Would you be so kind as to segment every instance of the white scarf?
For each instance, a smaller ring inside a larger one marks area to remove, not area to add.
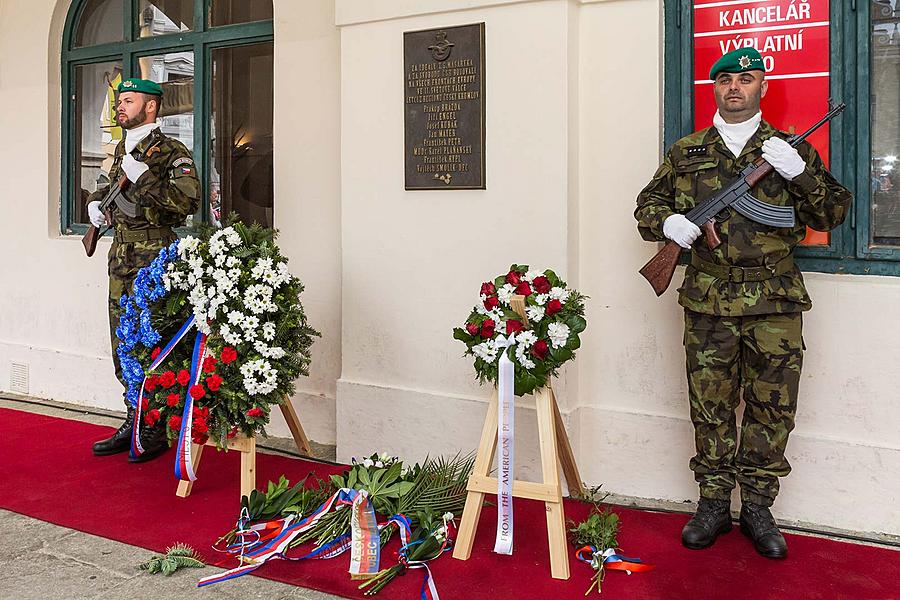
[[[736,157],[740,155],[747,142],[757,130],[761,121],[761,111],[749,119],[743,122],[731,124],[724,121],[718,110],[717,110],[713,118],[713,123],[719,134],[728,148]]]
[[[137,145],[155,129],[159,127],[159,123],[153,122],[126,130],[125,131],[125,141],[124,143],[125,151],[129,153],[133,151]]]

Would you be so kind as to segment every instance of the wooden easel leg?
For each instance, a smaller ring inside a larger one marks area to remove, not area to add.
[[[489,403],[483,427],[481,438],[472,471],[472,475],[488,476],[492,466],[497,443],[498,413],[498,396],[495,388]],[[466,560],[470,557],[474,540],[475,530],[480,518],[485,493],[473,490],[470,484],[453,555],[455,559]]]
[[[289,397],[286,396],[280,406],[283,416],[290,430],[299,451],[307,456],[312,456],[311,446]]]
[[[570,575],[567,550],[564,513],[561,494],[558,463],[558,446],[554,413],[555,400],[549,386],[537,390],[536,397],[538,427],[544,486],[556,486],[556,499],[546,502],[548,537],[552,577],[558,579],[568,579]]]
[[[553,408],[557,447],[562,468],[568,487],[570,496],[575,497],[583,497],[585,492],[583,485],[568,435],[558,407],[558,403],[552,388],[550,388],[550,393],[552,397],[552,404]]]
[[[256,486],[256,442],[255,437],[247,438],[247,443],[245,447],[241,449],[241,469],[240,484],[242,496],[249,496],[251,492]]]
[[[193,471],[196,473],[200,462],[204,445],[192,444],[191,449]],[[192,488],[194,482],[183,480],[179,482],[176,493],[177,497],[186,497],[190,495]]]

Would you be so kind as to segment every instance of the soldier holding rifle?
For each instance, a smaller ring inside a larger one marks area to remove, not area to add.
[[[691,418],[695,429],[696,454],[689,463],[701,491],[698,509],[682,531],[682,544],[695,550],[713,545],[718,535],[731,530],[730,497],[735,484],[740,484],[740,526],[762,556],[784,559],[788,548],[769,510],[779,490],[779,479],[791,471],[784,455],[789,433],[793,430],[803,354],[802,312],[811,309],[811,301],[793,257],[793,250],[805,236],[806,226],[825,232],[842,224],[850,209],[851,193],[831,176],[814,148],[805,141],[790,139],[761,118],[760,103],[768,88],[762,57],[754,48],[740,48],[721,57],[710,70],[718,110],[711,126],[676,141],[648,185],[639,193],[635,214],[642,239],[653,241],[671,240],[675,258],[681,248],[692,250],[678,301],[684,308],[684,339]],[[776,171],[737,191],[739,200],[721,210],[711,222],[693,210],[741,176],[753,162]],[[734,412],[742,396],[746,408],[738,437]],[[653,286],[660,294],[669,281]]]
[[[118,145],[110,175],[110,186],[97,190],[88,199],[88,211],[92,227],[85,239],[92,238],[92,243],[84,242],[90,256],[96,243],[97,229],[113,225],[115,233],[108,256],[109,278],[108,308],[112,353],[117,377],[127,389],[116,350],[118,343],[115,331],[119,324],[119,300],[123,293],[130,293],[134,279],[141,268],[150,264],[162,248],[176,239],[173,228],[184,224],[186,217],[199,209],[200,185],[190,152],[182,143],[163,134],[156,122],[163,93],[160,85],[152,81],[140,79],[128,79],[118,85],[117,122],[125,131],[125,137]],[[93,444],[93,454],[100,456],[118,453],[130,449],[134,409],[126,399],[127,415],[124,424],[109,438]],[[145,452],[129,461],[140,462],[159,456],[168,446],[163,423],[155,427],[141,427],[141,443]],[[114,186],[124,189],[120,194]]]

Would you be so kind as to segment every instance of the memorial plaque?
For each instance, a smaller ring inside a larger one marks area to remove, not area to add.
[[[405,185],[407,190],[459,189],[485,189],[484,64],[484,23],[480,23],[404,33]]]

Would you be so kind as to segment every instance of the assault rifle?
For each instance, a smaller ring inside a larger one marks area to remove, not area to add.
[[[739,176],[732,182],[713,196],[698,205],[684,216],[703,230],[709,248],[714,249],[720,245],[721,241],[715,229],[715,216],[728,207],[732,208],[743,216],[756,222],[776,227],[795,227],[795,217],[793,208],[773,205],[760,201],[750,194],[750,189],[775,169],[764,158],[760,157],[742,170]],[[670,241],[638,272],[651,284],[658,297],[668,288],[679,260],[682,248],[675,241]],[[790,136],[787,140],[792,147],[796,147],[813,132],[842,112],[846,106],[842,103],[830,109],[826,115],[802,134]]]
[[[134,217],[138,215],[138,205],[123,195],[130,183],[130,179],[123,173],[118,180],[110,185],[109,189],[99,205],[99,209],[106,217],[107,222],[112,223],[111,213],[113,205],[118,206],[127,216]],[[90,224],[82,240],[87,256],[90,257],[94,254],[99,238],[109,230],[111,224],[101,233],[96,226]],[[141,161],[144,161],[154,153],[159,151],[158,141],[149,147],[142,156]]]

